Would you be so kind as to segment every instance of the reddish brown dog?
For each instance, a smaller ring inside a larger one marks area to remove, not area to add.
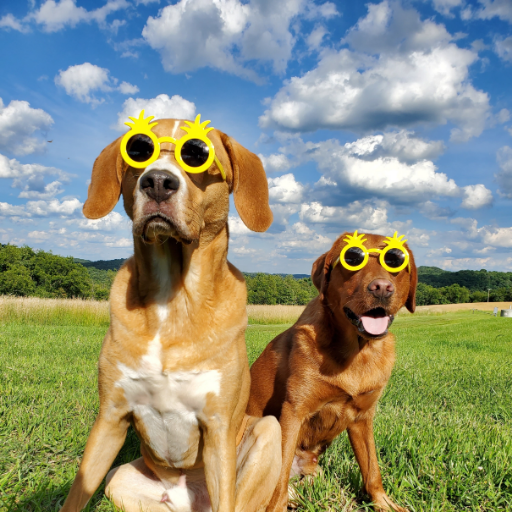
[[[378,254],[372,251],[365,267],[356,271],[348,270],[336,261],[345,245],[344,234],[338,238],[331,249],[316,260],[312,268],[312,279],[320,294],[310,302],[296,324],[272,341],[251,368],[251,392],[247,413],[254,416],[274,415],[278,418],[282,429],[282,448],[283,458],[280,478],[267,511],[281,511],[287,509],[288,495],[288,483],[291,476],[315,474],[319,457],[339,434],[346,429],[362,474],[365,487],[377,510],[406,511],[391,501],[384,491],[376,454],[373,433],[373,420],[377,403],[390,377],[395,358],[395,338],[387,329],[397,312],[405,305],[410,312],[414,312],[417,273],[411,252],[409,266],[398,272],[389,273],[379,262]],[[386,246],[385,236],[366,235],[366,248],[382,249]]]

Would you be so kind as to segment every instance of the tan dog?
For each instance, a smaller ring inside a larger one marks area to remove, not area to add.
[[[378,510],[406,511],[390,500],[383,488],[373,439],[373,419],[377,403],[390,377],[395,358],[394,336],[386,331],[397,312],[405,305],[412,313],[415,309],[415,295],[417,276],[413,258],[410,253],[410,267],[393,274],[384,269],[372,251],[365,267],[356,271],[348,270],[336,261],[346,243],[341,236],[337,239],[330,251],[318,258],[312,267],[312,279],[320,294],[310,302],[296,324],[272,341],[251,368],[251,393],[247,413],[254,416],[275,415],[281,423],[283,458],[281,476],[267,511],[281,511],[286,509],[288,500],[288,482],[292,475],[315,475],[319,457],[342,431],[346,430],[361,470],[365,487]],[[384,249],[384,236],[366,235],[366,248]]]
[[[221,132],[213,131],[208,136],[227,176],[224,181],[215,162],[202,174],[188,174],[177,164],[174,143],[161,143],[159,158],[144,169],[135,169],[127,165],[120,153],[121,138],[104,149],[94,164],[84,216],[94,219],[104,217],[113,209],[122,193],[126,212],[133,221],[134,255],[120,268],[110,295],[111,323],[103,343],[99,363],[99,386],[100,410],[89,437],[79,471],[62,510],[76,512],[82,509],[100,484],[123,445],[129,424],[133,425],[141,441],[142,458],[113,470],[107,480],[106,494],[126,512],[153,511],[255,511],[266,507],[281,471],[280,428],[275,418],[243,418],[251,384],[244,335],[246,324],[246,289],[243,275],[227,261],[229,192],[233,191],[235,204],[244,223],[252,230],[265,231],[272,221],[265,172],[258,157]],[[154,130],[155,136],[179,138],[184,135],[181,120],[160,120]]]

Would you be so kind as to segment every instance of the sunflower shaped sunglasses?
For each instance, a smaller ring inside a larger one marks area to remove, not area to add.
[[[123,160],[133,168],[145,168],[157,160],[160,154],[160,144],[165,143],[175,143],[175,157],[180,166],[188,173],[201,173],[207,170],[214,161],[221,172],[222,178],[226,181],[226,175],[222,165],[216,156],[213,144],[207,135],[213,128],[206,128],[210,121],[200,122],[200,114],[196,116],[195,121],[184,121],[187,126],[180,127],[187,134],[178,139],[167,136],[158,138],[152,131],[157,122],[150,123],[154,116],[144,117],[144,110],[142,110],[138,118],[128,117],[132,122],[124,123],[131,128],[123,137],[120,149]]]
[[[367,249],[363,244],[366,240],[363,233],[359,235],[356,230],[353,235],[348,235],[342,240],[347,243],[341,251],[340,255],[333,264],[333,268],[339,263],[345,268],[351,271],[356,271],[361,269],[368,263],[369,257],[372,252],[379,253],[379,261],[382,267],[391,273],[397,273],[407,267],[410,273],[410,267],[409,263],[410,257],[408,252],[404,245],[407,240],[403,240],[404,234],[397,238],[397,232],[394,233],[393,237],[386,237],[385,243],[386,247],[382,249],[374,248]]]

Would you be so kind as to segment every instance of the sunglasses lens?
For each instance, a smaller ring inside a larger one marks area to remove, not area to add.
[[[208,159],[209,155],[209,148],[205,142],[199,139],[190,139],[184,143],[181,149],[181,157],[186,164],[191,167],[199,167],[205,163]]]
[[[364,261],[365,257],[365,253],[361,248],[357,247],[351,247],[346,251],[344,255],[344,259],[348,266],[353,267],[359,266]]]
[[[405,256],[404,252],[399,249],[395,248],[387,251],[384,255],[384,263],[391,268],[397,268],[404,264]]]
[[[148,136],[141,134],[137,134],[130,138],[127,144],[127,153],[131,159],[137,162],[144,162],[150,159],[154,152],[154,145],[152,140]]]

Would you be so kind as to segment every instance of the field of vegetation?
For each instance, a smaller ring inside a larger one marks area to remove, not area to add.
[[[111,286],[117,271],[123,263],[124,259],[91,261],[68,257],[63,257],[39,250],[35,251],[29,247],[19,247],[0,244],[0,295],[21,296],[32,296],[46,298],[76,298],[100,300],[107,300]],[[469,271],[450,272],[434,267],[419,266],[418,270],[419,282],[417,292],[417,305],[435,305],[468,303],[512,301],[512,272]],[[246,273],[245,277],[248,291],[248,305],[305,305],[318,293],[310,278],[304,275],[288,275],[257,273]]]
[[[512,511],[512,319],[463,312],[435,313],[425,310],[419,314],[398,315],[392,330],[397,336],[397,362],[388,387],[379,405],[375,423],[375,436],[385,489],[396,502],[414,511]],[[0,512],[59,511],[75,475],[91,427],[98,410],[96,383],[97,360],[103,336],[108,324],[108,307],[106,302],[10,299],[0,303]],[[321,459],[323,473],[312,482],[299,485],[300,511],[333,511],[372,510],[367,498],[361,491],[361,477],[346,435],[342,434]],[[291,323],[302,308],[298,306],[272,314],[260,307],[249,311],[250,319],[246,336],[249,359],[253,362],[269,341]],[[129,461],[139,456],[137,437],[131,431],[115,465]],[[100,489],[89,505],[89,512],[115,511]],[[285,319],[287,324],[264,324]]]

